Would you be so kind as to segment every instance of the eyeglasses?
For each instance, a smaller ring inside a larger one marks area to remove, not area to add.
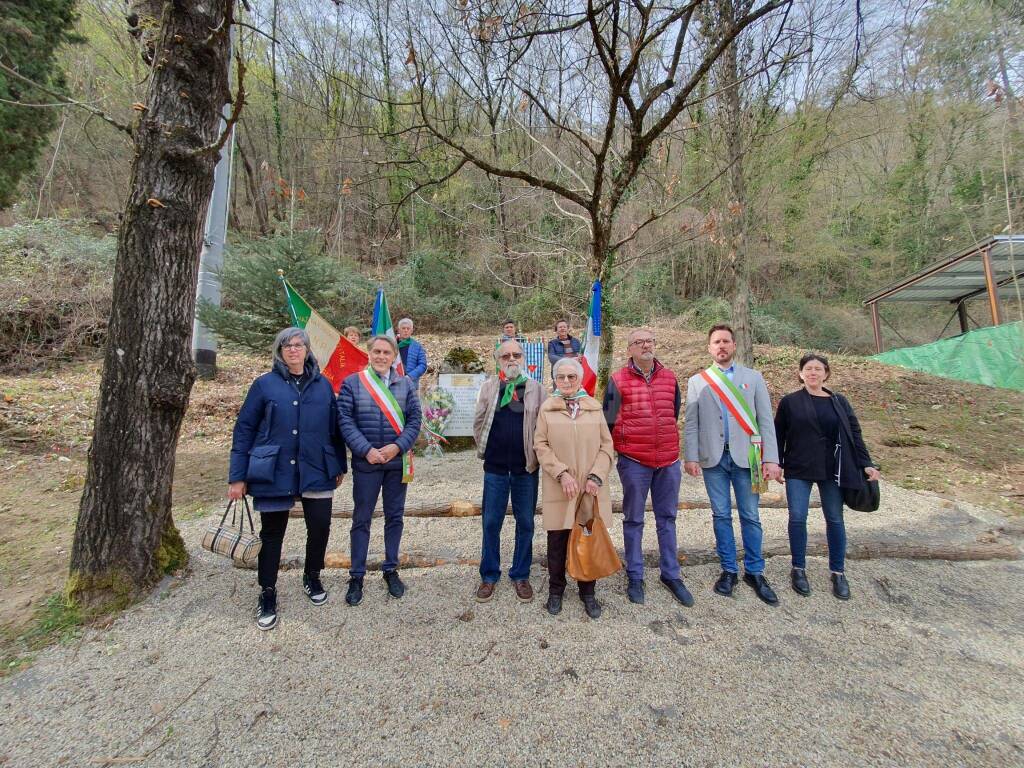
[[[499,359],[503,361],[507,361],[515,359],[517,360],[523,358],[523,353],[511,352],[513,353],[506,353],[499,356]]]
[[[645,346],[650,345],[651,347],[655,345],[655,338],[645,338],[643,339],[634,339],[631,343],[630,341],[630,346],[636,345]]]
[[[303,343],[290,343],[288,344],[283,344],[282,347],[283,349],[296,350],[301,350],[306,348],[306,345]]]
[[[556,381],[563,381],[561,380],[570,381],[575,381],[578,379],[578,375],[573,373],[574,374],[560,374],[555,377]]]

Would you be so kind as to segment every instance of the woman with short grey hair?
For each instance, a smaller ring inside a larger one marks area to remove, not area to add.
[[[303,591],[314,605],[323,605],[328,596],[319,578],[329,537],[333,494],[347,470],[345,442],[337,425],[337,403],[331,383],[321,373],[305,329],[290,327],[278,333],[272,346],[273,360],[271,371],[257,378],[250,387],[234,427],[229,470],[229,498],[240,501],[247,492],[253,496],[255,509],[260,513],[262,542],[258,563],[258,581],[261,591],[257,609],[257,628],[271,630],[277,623],[277,578],[283,541],[291,508],[297,499],[301,499],[307,530],[307,538],[303,580]]]

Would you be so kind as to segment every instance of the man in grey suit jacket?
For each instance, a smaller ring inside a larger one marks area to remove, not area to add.
[[[693,477],[703,475],[711,506],[717,550],[722,571],[714,586],[715,591],[725,596],[731,595],[737,578],[736,546],[732,523],[730,487],[734,490],[744,548],[744,580],[764,602],[774,605],[779,600],[763,575],[762,532],[758,510],[758,495],[753,491],[748,458],[751,440],[733,414],[704,377],[699,373],[688,380],[684,432],[684,470]],[[780,480],[781,474],[770,399],[761,373],[733,362],[736,346],[734,334],[728,325],[715,325],[709,331],[708,350],[718,368],[740,393],[754,414],[762,441],[762,472],[765,479]]]

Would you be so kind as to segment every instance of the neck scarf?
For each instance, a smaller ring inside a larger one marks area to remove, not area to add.
[[[399,339],[397,346],[401,349],[409,346],[413,340],[411,336],[409,338],[403,339]]]
[[[527,381],[527,377],[521,373],[515,380],[508,380],[502,372],[499,377],[505,384],[499,405],[499,409],[504,407],[513,400],[518,400],[516,393],[516,388]]]
[[[562,398],[565,401],[567,413],[571,420],[575,420],[580,410],[580,400],[588,394],[581,387],[572,395],[567,395],[556,389],[554,392],[554,396]]]

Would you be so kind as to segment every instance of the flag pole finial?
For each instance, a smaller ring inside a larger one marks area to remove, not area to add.
[[[277,273],[279,277],[283,277],[284,275],[284,270],[279,268],[278,270],[277,268]]]

